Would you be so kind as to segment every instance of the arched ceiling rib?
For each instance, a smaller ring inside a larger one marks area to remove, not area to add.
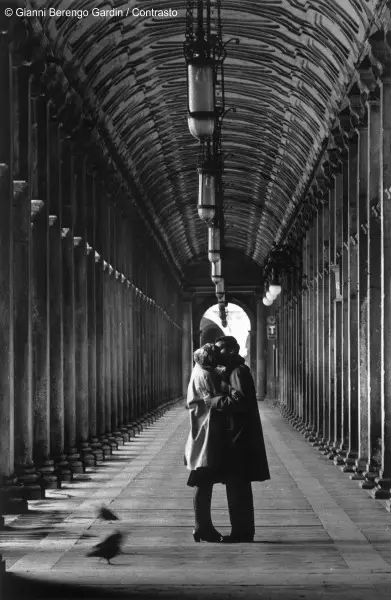
[[[228,113],[223,123],[223,151],[229,154],[224,175],[225,195],[226,246],[238,250],[261,264],[299,202],[318,159],[321,148],[363,48],[370,25],[381,2],[375,0],[222,0],[223,38],[240,37],[240,45],[229,45],[225,67],[226,107],[236,106],[237,114]],[[106,18],[88,17],[81,19],[41,19],[45,32],[69,79],[83,97],[87,112],[96,118],[100,129],[109,139],[121,164],[127,172],[171,253],[182,266],[206,251],[206,229],[198,218],[196,207],[198,182],[196,173],[197,143],[188,133],[186,117],[186,72],[182,49],[185,29],[185,0],[136,1],[132,0],[73,0],[72,8],[116,8],[124,11],[138,7],[146,10],[156,8],[177,10],[178,17],[167,19],[135,16]],[[69,8],[69,0],[44,1],[45,7]]]

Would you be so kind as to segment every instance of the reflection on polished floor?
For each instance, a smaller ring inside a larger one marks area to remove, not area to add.
[[[192,491],[185,484],[187,474],[183,466],[183,450],[188,428],[188,416],[181,402],[112,455],[111,459],[79,476],[75,482],[48,492],[45,500],[31,502],[28,515],[6,517],[6,528],[0,535],[0,548],[7,565],[6,598],[116,598],[305,598],[349,598],[357,600],[388,597],[391,581],[391,531],[390,516],[381,502],[374,500],[329,461],[318,453],[271,407],[262,402],[260,407],[272,475],[271,481],[254,485],[256,513],[256,537],[254,543],[237,545],[195,544],[192,539]],[[112,565],[86,556],[88,549],[118,526],[126,535],[124,553],[115,558]],[[223,534],[229,531],[224,487],[215,486],[213,512],[215,524]],[[97,519],[96,510],[103,502],[121,518],[119,522],[103,522]]]

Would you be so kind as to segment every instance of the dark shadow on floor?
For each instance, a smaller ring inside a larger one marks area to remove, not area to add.
[[[94,600],[101,599],[112,600],[124,598],[131,600],[179,600],[183,599],[198,600],[346,600],[361,600],[369,598],[368,593],[376,593],[376,600],[384,600],[389,598],[389,590],[380,591],[356,588],[346,584],[316,586],[296,585],[291,587],[282,585],[264,586],[260,585],[256,586],[207,586],[179,584],[174,586],[162,585],[107,586],[103,584],[99,586],[88,586],[62,582],[51,583],[28,578],[12,573],[7,573],[5,579],[1,600],[74,600],[85,599]]]

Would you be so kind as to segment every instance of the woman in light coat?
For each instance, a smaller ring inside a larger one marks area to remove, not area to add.
[[[233,412],[242,412],[247,410],[245,397],[230,386],[222,383],[221,378],[215,370],[218,364],[219,350],[212,344],[206,344],[194,353],[194,359],[195,363],[188,388],[187,401],[190,417],[190,431],[185,450],[185,464],[191,472],[187,484],[194,488],[193,502],[195,515],[195,528],[193,535],[195,541],[219,542],[223,541],[223,537],[213,526],[211,516],[211,502],[214,483],[222,482],[224,475],[224,448],[226,436],[226,417]]]

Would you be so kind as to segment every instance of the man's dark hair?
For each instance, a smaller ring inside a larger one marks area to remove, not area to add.
[[[226,346],[231,347],[235,347],[239,352],[240,347],[236,339],[232,336],[219,336],[215,341],[215,345],[219,342],[223,342]]]

